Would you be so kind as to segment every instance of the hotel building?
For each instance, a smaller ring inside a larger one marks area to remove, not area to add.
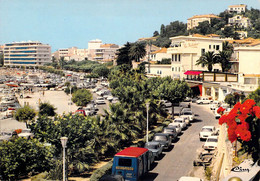
[[[205,21],[209,21],[207,22],[211,23],[211,20],[214,18],[221,18],[213,14],[208,14],[206,15],[196,15],[192,17],[187,20],[187,30],[193,29],[194,28],[198,26],[199,24],[200,23]]]
[[[18,42],[8,43],[4,45],[4,65],[7,66],[37,66],[46,64],[51,62],[51,46],[46,44],[43,44],[37,41],[29,41],[27,42]]]

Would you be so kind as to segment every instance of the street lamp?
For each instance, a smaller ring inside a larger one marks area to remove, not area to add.
[[[149,107],[150,103],[146,103],[147,115],[147,126],[146,133],[147,133],[146,140],[147,144],[149,140],[148,137],[148,131],[149,121],[148,123],[149,119]]]
[[[70,96],[69,107],[69,111],[70,113],[71,105],[71,99],[72,95],[71,97],[71,91],[72,87],[71,86],[69,87],[70,91]]]
[[[60,138],[63,149],[63,181],[67,180],[65,178],[65,150],[68,138],[66,137],[62,137]]]

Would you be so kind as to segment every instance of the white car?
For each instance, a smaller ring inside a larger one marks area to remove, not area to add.
[[[209,136],[213,136],[213,135],[217,134],[217,130],[216,130],[215,126],[206,126],[202,127],[202,128],[199,134],[200,141],[201,140],[206,140]]]
[[[215,110],[216,109],[220,106],[220,102],[218,101],[213,101],[210,107],[211,110]]]
[[[185,111],[181,113],[181,117],[185,117],[189,119],[190,122],[193,121],[194,117],[194,113],[193,115],[192,111]]]
[[[107,97],[107,100],[111,102],[111,101],[115,98],[111,95]]]
[[[211,100],[207,97],[199,97],[201,98],[197,100],[196,103],[199,104],[209,104],[213,101]]]
[[[175,128],[178,135],[180,134],[182,129],[181,128],[180,124],[175,122],[171,123],[167,126],[169,127],[171,127]]]
[[[104,98],[102,97],[97,97],[96,100],[96,104],[106,104]]]
[[[175,123],[179,123],[181,127],[182,130],[186,128],[187,126],[185,121],[186,119],[179,117],[175,119],[174,120]]]
[[[33,135],[35,134],[31,133],[31,129],[23,129],[21,133],[18,134],[18,137],[22,137],[28,139],[32,138],[35,136]]]
[[[217,146],[218,140],[218,136],[209,136],[206,141],[203,147],[205,150],[215,150]]]

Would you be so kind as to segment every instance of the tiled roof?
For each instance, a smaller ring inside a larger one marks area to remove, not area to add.
[[[220,17],[213,14],[208,14],[204,15],[196,15],[188,19],[188,20],[198,18],[220,18]]]
[[[192,37],[196,37],[209,38],[209,37],[204,35],[198,34],[192,34]]]
[[[143,41],[152,40],[156,40],[158,38],[156,37],[145,37],[143,38],[139,38],[138,41]]]
[[[246,45],[252,46],[259,45],[260,43],[260,39],[255,39],[250,37],[242,40],[230,40],[227,42],[234,44],[248,44]]]
[[[100,46],[101,48],[108,47],[115,45],[116,44],[104,44]]]
[[[151,54],[162,53],[167,53],[167,48],[160,48],[162,49],[152,52],[151,53]]]
[[[246,7],[246,5],[242,4],[238,4],[240,5],[230,5],[229,8],[234,7]]]

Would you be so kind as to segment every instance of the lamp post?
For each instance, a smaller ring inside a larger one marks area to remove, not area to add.
[[[65,178],[65,150],[68,138],[66,137],[62,137],[60,138],[63,149],[63,181],[67,180]]]
[[[69,107],[69,112],[72,112],[70,111],[71,109],[71,99],[72,95],[71,97],[71,91],[72,87],[70,85],[69,90],[70,88],[70,94]]]
[[[149,107],[150,103],[146,103],[147,115],[147,125],[146,134],[147,132],[146,139],[147,144],[149,140],[148,137],[148,131],[149,121],[148,123],[149,119]]]

